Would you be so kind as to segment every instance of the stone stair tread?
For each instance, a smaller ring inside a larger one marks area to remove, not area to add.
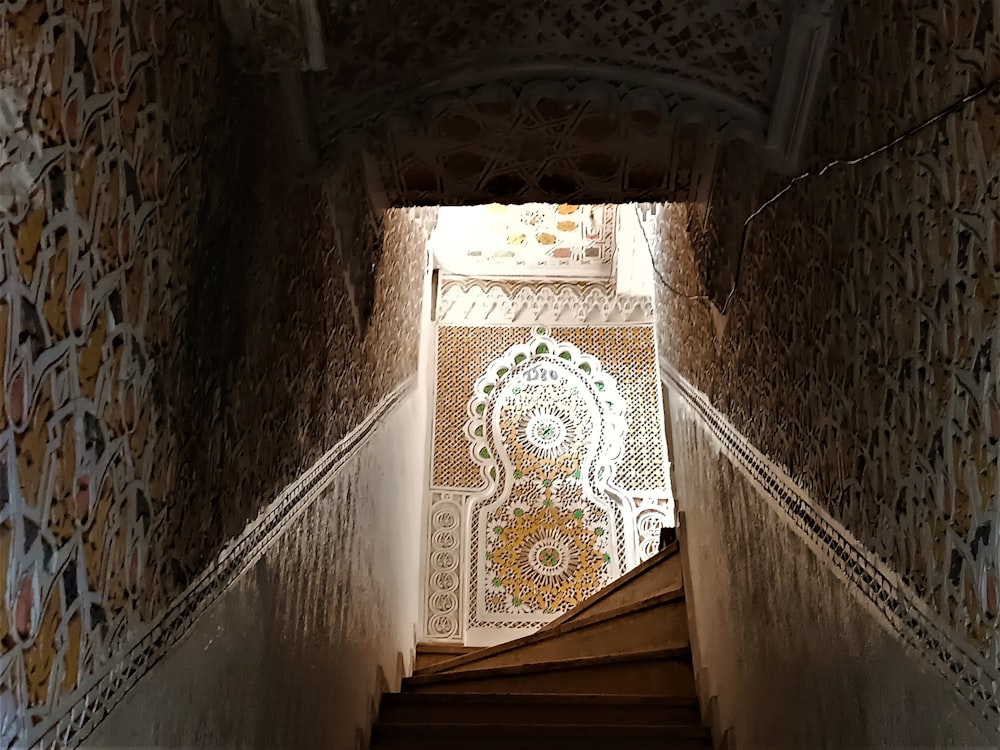
[[[674,557],[679,553],[679,544],[674,542],[649,559],[643,562],[594,594],[578,604],[572,609],[543,627],[542,630],[555,628],[581,616],[585,612],[627,587],[634,581]]]
[[[477,647],[469,647],[459,643],[429,642],[422,642],[417,644],[414,661],[414,673],[418,672],[477,651]]]
[[[452,643],[419,642],[416,647],[416,654],[455,654],[460,655],[477,650],[476,647],[470,647],[462,644]]]
[[[384,695],[370,745],[375,750],[548,750],[570,746],[576,750],[649,750],[706,750],[712,747],[711,732],[703,724],[695,686],[682,574],[674,559],[680,547],[675,543],[553,622],[527,636],[496,646],[473,648],[454,643],[418,643],[415,675],[403,680],[401,693]]]
[[[547,627],[526,636],[495,646],[481,648],[415,671],[415,675],[420,676],[442,673],[502,654],[507,654],[521,648],[568,636],[574,632],[605,623],[611,620],[623,618],[655,608],[684,601],[684,591],[681,586],[659,595],[610,610],[580,617],[556,627]]]
[[[486,703],[513,703],[526,702],[548,704],[562,703],[573,704],[633,704],[648,705],[652,707],[663,705],[676,706],[698,706],[697,698],[688,696],[655,696],[640,694],[630,695],[594,693],[590,694],[528,693],[386,693],[382,699],[388,702],[414,702],[423,704]]]
[[[378,719],[379,724],[442,723],[474,724],[503,722],[520,724],[549,723],[557,724],[574,723],[585,725],[619,724],[682,725],[701,724],[701,713],[697,700],[691,697],[607,694],[500,693],[443,692],[402,694],[382,702]]]
[[[404,687],[442,682],[472,680],[490,677],[529,674],[543,672],[547,673],[610,664],[617,664],[638,661],[655,661],[667,659],[690,659],[690,646],[674,648],[616,653],[585,657],[528,662],[517,665],[495,667],[477,670],[415,675],[404,680]]]
[[[569,737],[567,742],[560,742],[560,737],[544,736],[525,736],[521,737],[489,736],[484,735],[479,737],[403,736],[386,736],[372,743],[371,750],[471,750],[512,750],[512,743],[516,743],[516,750],[563,750],[569,747],[575,750],[650,750],[652,740],[657,750],[709,750],[713,747],[711,737],[676,737],[662,736],[654,738],[591,735]]]
[[[641,725],[617,724],[595,725],[565,724],[528,724],[506,723],[487,724],[439,723],[415,723],[378,725],[377,739],[393,735],[411,737],[429,736],[474,738],[478,736],[515,738],[522,737],[558,737],[562,738],[606,736],[610,738],[650,738],[679,737],[700,739],[710,737],[710,730],[700,725]]]

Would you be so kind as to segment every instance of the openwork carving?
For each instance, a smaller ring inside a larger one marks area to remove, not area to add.
[[[626,492],[633,495],[648,495],[660,498],[668,497],[670,492],[666,474],[666,450],[664,439],[662,397],[657,370],[655,347],[651,327],[639,326],[610,326],[600,327],[552,328],[551,333],[556,339],[572,342],[582,350],[599,359],[606,370],[614,375],[619,391],[626,401],[628,430],[625,453],[622,459],[616,482]]]
[[[462,632],[460,606],[460,588],[462,580],[462,543],[464,536],[464,513],[467,496],[450,493],[432,493],[430,508],[430,543],[425,620],[425,634],[432,640],[459,640]]]
[[[537,391],[529,401],[524,393],[514,394],[499,428],[511,468],[498,459],[497,440],[491,440],[487,409],[503,378],[516,372],[499,364],[519,355],[534,356],[529,340],[538,339],[538,326],[531,327],[439,327],[434,450],[434,476],[451,479],[453,489],[433,491],[425,611],[426,636],[435,640],[490,642],[501,632],[516,632],[535,627],[577,600],[581,592],[610,580],[613,540],[619,539],[619,572],[657,552],[660,527],[674,525],[672,501],[667,487],[662,412],[651,326],[562,327],[546,329],[548,352],[562,352],[555,342],[568,342],[581,363],[595,362],[613,380],[625,421],[622,450],[614,462],[615,474],[609,489],[615,505],[611,509],[583,501],[582,483],[564,457],[577,456],[592,436],[590,410],[557,387],[561,380],[543,369],[532,375]],[[457,607],[450,594],[453,577],[437,575],[452,558],[450,527],[455,516],[463,519],[462,558],[468,562],[469,589],[460,589]],[[460,615],[476,606],[470,599],[475,582],[483,582],[484,594],[476,623]],[[483,514],[472,511],[473,503],[500,496],[503,500]],[[504,476],[510,476],[510,492],[503,496]],[[492,371],[493,377],[476,378],[476,372]],[[481,555],[470,552],[476,538]],[[527,369],[527,359],[514,364]],[[478,394],[471,407],[468,396]]]
[[[1000,498],[997,493],[1000,437],[1000,392],[997,387],[997,285],[1000,278],[997,135],[1000,105],[993,93],[877,157],[799,184],[751,225],[739,289],[725,321],[663,289],[657,305],[666,321],[659,338],[666,358],[714,404],[756,448],[786,470],[822,508],[906,585],[941,629],[918,648],[947,671],[963,699],[995,701],[996,667],[1000,662]],[[995,2],[915,2],[904,15],[877,3],[843,5],[843,33],[832,54],[831,87],[807,142],[817,162],[867,152],[996,77],[1000,46]],[[709,270],[719,268],[733,245],[715,242],[733,216],[747,216],[728,209],[748,194],[757,203],[784,185],[780,180],[756,184],[759,174],[752,164],[723,156],[707,222],[694,221],[689,209],[673,207],[663,215],[660,267],[673,287],[703,289],[691,250]],[[938,658],[939,650],[953,654],[967,643],[986,661],[987,673],[961,666],[964,656]],[[922,84],[932,76],[943,84],[930,91]],[[844,120],[845,105],[857,115]]]
[[[534,324],[551,325],[578,325],[639,324],[650,323],[652,319],[652,302],[649,298],[617,296],[606,284],[588,283],[497,283],[462,280],[450,280],[446,278],[439,289],[436,308],[438,324],[459,326],[526,325]]]
[[[675,526],[675,507],[673,498],[651,497],[639,498],[635,499],[635,525],[637,548],[637,558],[640,563],[647,560],[659,553],[660,534],[661,528],[671,528]]]
[[[631,510],[614,487],[615,473],[624,449],[626,405],[612,377],[602,369],[600,362],[568,343],[554,341],[541,326],[526,344],[515,345],[491,364],[476,383],[465,431],[473,456],[487,487],[470,502],[470,579],[467,629],[532,627],[564,611],[615,578],[634,561],[633,541],[626,533]]]
[[[626,447],[618,477],[622,489],[630,495],[669,495],[665,473],[661,401],[652,327],[647,325],[593,327],[579,326],[552,327],[551,335],[558,340],[572,343],[583,351],[596,357],[613,376],[628,405]],[[470,456],[463,432],[468,394],[473,391],[476,374],[484,371],[489,363],[513,345],[525,342],[531,335],[531,328],[498,326],[482,327],[440,326],[438,332],[435,408],[433,485],[436,489],[480,490],[484,488],[479,469]]]
[[[589,81],[536,80],[525,83],[492,83],[455,96],[442,96],[422,103],[418,109],[400,110],[371,127],[370,147],[386,196],[394,204],[484,203],[536,201],[586,203],[617,202],[625,200],[704,200],[709,189],[717,151],[716,140],[703,137],[712,132],[718,139],[743,138],[759,142],[765,129],[765,118],[713,109],[686,95],[663,93],[640,86]],[[336,157],[337,142],[328,140],[327,159]],[[340,133],[339,126],[328,126],[330,133]]]

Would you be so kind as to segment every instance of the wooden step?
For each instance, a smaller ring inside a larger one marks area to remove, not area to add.
[[[458,657],[472,653],[479,649],[472,647],[468,647],[461,644],[445,643],[425,643],[417,643],[414,664],[414,672],[425,669],[440,663],[448,661]]]
[[[635,695],[490,694],[462,693],[404,693],[384,695],[379,711],[378,724],[447,723],[496,724],[500,723],[531,724],[541,723],[594,725],[609,724],[682,725],[701,725],[700,710],[696,698]]]
[[[674,542],[656,555],[636,567],[576,606],[571,610],[545,626],[542,630],[555,628],[582,617],[621,608],[682,587],[681,560],[678,543]]]
[[[403,692],[542,693],[581,694],[603,693],[625,695],[633,694],[677,696],[694,696],[694,680],[689,647],[649,651],[640,651],[589,657],[532,662],[511,666],[413,676],[403,681]]]
[[[520,750],[552,750],[556,748],[585,748],[589,750],[607,747],[636,749],[653,747],[676,750],[701,750],[711,747],[710,731],[700,726],[626,725],[532,724],[518,724],[506,722],[497,724],[463,724],[455,725],[422,723],[375,726],[371,747],[375,750],[382,748],[425,748],[495,750],[516,748]]]
[[[553,628],[546,628],[524,637],[492,647],[477,649],[472,653],[456,657],[416,671],[420,675],[517,665],[521,663],[603,655],[621,648],[630,651],[646,651],[689,646],[688,623],[682,587],[672,591],[618,608],[586,615]]]

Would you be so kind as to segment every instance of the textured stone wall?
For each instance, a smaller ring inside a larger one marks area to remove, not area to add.
[[[381,690],[396,690],[412,664],[418,601],[421,499],[425,405],[417,392],[412,393],[389,412],[304,511],[254,565],[204,613],[183,643],[176,645],[84,743],[89,747],[273,747],[363,750]]]
[[[876,621],[858,597],[853,596],[824,556],[817,553],[713,438],[712,432],[683,399],[674,394],[669,397],[673,429],[675,489],[682,518],[681,541],[690,564],[684,573],[687,604],[694,617],[699,690],[705,706],[713,695],[716,730],[729,730],[731,746],[743,748],[987,748],[996,747],[996,736],[980,733],[951,686],[909,655],[904,645]]]
[[[286,185],[281,134],[269,79],[244,79],[234,71],[213,3],[146,0],[64,4],[48,0],[22,0],[0,4],[0,340],[3,392],[0,445],[0,746],[39,731],[81,693],[89,675],[101,673],[273,495],[362,418],[383,396],[416,370],[418,316],[425,231],[412,211],[387,215],[371,319],[357,321],[343,270],[368,255],[336,246],[330,192],[325,185]]]
[[[1000,92],[995,92],[879,156],[799,184],[751,224],[739,286],[725,318],[659,284],[659,332],[665,358],[710,398],[761,451],[785,467],[821,506],[902,577],[941,616],[953,638],[997,670],[1000,585],[998,550],[1000,406],[997,371],[1000,269]],[[904,5],[870,2],[847,3],[830,70],[831,87],[811,135],[815,164],[868,152],[1000,74],[1000,4],[968,0],[914,0]],[[663,214],[660,265],[673,290],[696,295],[706,289],[721,305],[733,281],[740,224],[752,208],[785,184],[777,178],[764,179],[745,154],[729,151],[710,205],[671,208]]]

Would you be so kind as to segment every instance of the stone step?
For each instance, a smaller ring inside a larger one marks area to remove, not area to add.
[[[678,543],[674,542],[656,555],[639,565],[543,628],[542,630],[555,628],[583,617],[621,608],[682,587],[681,560]]]
[[[467,654],[473,653],[479,649],[472,647],[467,647],[461,644],[443,643],[419,643],[416,648],[414,664],[414,671],[420,671]]]
[[[640,651],[589,657],[532,662],[511,666],[415,676],[403,680],[403,692],[471,693],[530,693],[647,695],[694,696],[694,680],[689,647],[650,651]]]
[[[594,695],[458,693],[405,693],[384,695],[378,718],[379,724],[450,723],[495,724],[510,722],[517,724],[536,724],[540,723],[594,725],[628,724],[643,725],[700,725],[701,719],[697,700],[692,697],[673,697],[638,695]]]
[[[373,750],[389,748],[464,750],[471,748],[478,750],[552,750],[556,748],[584,748],[588,750],[613,748],[634,749],[654,747],[666,750],[703,750],[712,746],[709,730],[698,726],[631,725],[523,724],[506,722],[497,724],[443,724],[421,723],[376,726],[371,745]]]
[[[522,663],[604,655],[623,647],[629,651],[648,651],[689,646],[688,628],[683,589],[678,589],[614,609],[589,614],[555,627],[546,628],[524,637],[499,645],[481,649],[417,670],[417,676],[516,665]]]

